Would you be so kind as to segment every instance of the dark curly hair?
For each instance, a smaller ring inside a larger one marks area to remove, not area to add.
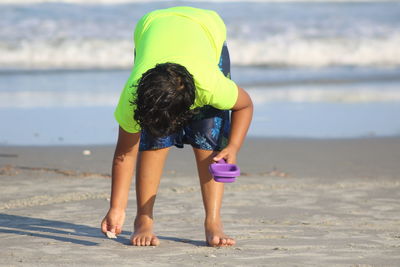
[[[133,103],[136,107],[134,114],[134,119],[139,123],[140,127],[155,137],[161,137],[169,135],[178,131],[192,116],[194,112],[189,108],[193,105],[195,98],[195,86],[193,76],[189,73],[185,67],[174,63],[158,64],[153,68],[144,73],[138,82],[136,93]]]

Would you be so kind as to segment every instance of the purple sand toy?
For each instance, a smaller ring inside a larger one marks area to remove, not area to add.
[[[210,172],[213,176],[215,181],[220,182],[227,183],[231,183],[235,181],[236,177],[240,175],[240,170],[238,166],[234,164],[231,164],[227,163],[223,158],[216,163],[210,164],[209,166],[209,170]]]

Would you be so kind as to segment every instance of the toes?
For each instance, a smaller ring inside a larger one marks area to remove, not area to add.
[[[223,246],[227,245],[227,239],[223,238],[220,239],[220,244]]]
[[[140,236],[133,236],[131,240],[132,240],[132,245],[137,246],[142,246],[142,237]]]
[[[132,241],[132,243],[134,246],[138,246],[139,245],[138,238],[139,237],[134,237]]]
[[[137,238],[136,237],[132,235],[130,239],[131,240],[131,244],[136,246],[137,242]]]
[[[235,240],[229,237],[224,237],[222,238],[221,239],[221,246],[233,246],[235,244]]]
[[[153,238],[149,237],[146,237],[145,240],[145,244],[146,246],[150,246],[151,244],[151,239]]]
[[[214,236],[208,241],[207,242],[209,246],[217,247],[230,246],[236,245],[234,244],[236,243],[234,239],[228,237],[224,237]]]
[[[131,239],[131,244],[135,246],[158,246],[160,242],[159,241],[157,237],[151,235],[147,236],[147,235],[145,236],[132,236]]]
[[[154,246],[158,246],[159,244],[160,243],[158,238],[154,237],[151,239],[151,245]]]
[[[220,238],[217,236],[213,236],[211,240],[209,241],[208,242],[209,245],[215,247],[213,246],[218,246],[220,243]]]
[[[230,238],[227,238],[226,246],[227,245],[228,246],[232,246],[236,244],[234,243],[236,243],[234,239]]]

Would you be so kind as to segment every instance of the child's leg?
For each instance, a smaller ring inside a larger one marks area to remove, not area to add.
[[[212,151],[193,148],[195,154],[197,165],[200,182],[203,201],[206,215],[204,224],[207,243],[211,246],[231,246],[235,244],[235,240],[225,235],[223,231],[223,227],[220,215],[220,212],[224,190],[224,184],[222,183],[215,182],[208,170],[208,166],[213,162],[212,158],[216,155],[216,152]]]
[[[159,241],[153,232],[153,208],[164,165],[169,149],[169,147],[155,150],[150,150],[139,152],[136,176],[136,187],[137,209],[137,213],[134,224],[134,232],[131,238],[132,245],[143,246],[158,245]]]

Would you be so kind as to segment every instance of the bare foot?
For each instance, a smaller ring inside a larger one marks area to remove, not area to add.
[[[205,227],[206,241],[209,246],[216,247],[228,246],[232,246],[236,243],[234,239],[225,235],[223,231],[222,225],[219,221],[218,223],[205,223]]]
[[[134,232],[131,237],[131,241],[132,245],[139,246],[155,246],[159,245],[159,240],[155,235],[153,232],[153,219],[146,215],[138,215],[135,220],[134,227]]]

